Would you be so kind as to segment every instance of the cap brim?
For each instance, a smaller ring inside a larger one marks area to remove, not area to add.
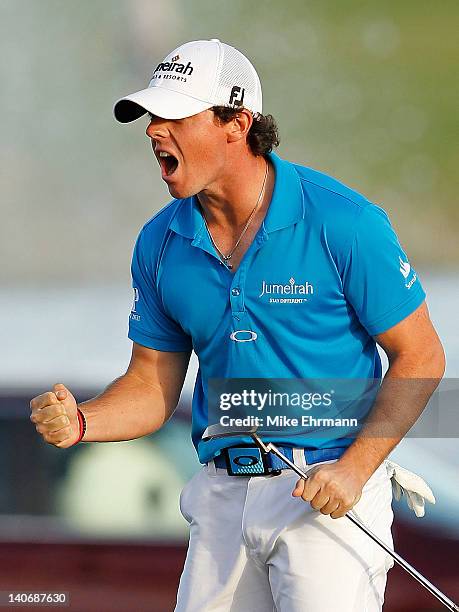
[[[122,123],[129,123],[139,118],[148,112],[165,119],[179,119],[189,117],[212,107],[213,105],[172,90],[155,86],[131,94],[119,100],[115,103],[113,111],[116,119]]]

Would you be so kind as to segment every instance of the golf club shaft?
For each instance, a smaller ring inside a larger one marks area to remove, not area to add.
[[[414,578],[426,589],[442,603],[445,607],[454,612],[459,612],[459,607],[413,567],[370,530],[354,514],[346,513],[345,516],[382,548],[408,573]],[[268,452],[272,452],[277,456],[298,475],[306,481],[308,477],[307,474],[286,457],[273,443],[263,444]]]

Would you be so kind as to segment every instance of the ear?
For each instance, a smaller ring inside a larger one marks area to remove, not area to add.
[[[241,109],[241,110],[227,125],[227,143],[236,142],[240,140],[246,140],[247,135],[253,122],[253,117],[251,112],[245,109]]]

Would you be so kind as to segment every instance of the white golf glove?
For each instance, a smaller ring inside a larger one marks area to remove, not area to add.
[[[404,493],[408,507],[413,510],[417,517],[422,517],[425,513],[425,503],[426,499],[430,503],[435,504],[435,498],[432,491],[425,481],[419,476],[412,472],[389,460],[385,460],[387,472],[391,479],[393,495],[398,502]]]

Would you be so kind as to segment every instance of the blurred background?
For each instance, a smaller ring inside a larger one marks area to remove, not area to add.
[[[3,321],[0,378],[0,591],[25,589],[70,592],[73,610],[172,610],[186,548],[187,526],[178,509],[179,490],[199,467],[190,439],[189,409],[196,364],[191,365],[177,413],[161,433],[133,442],[79,446],[64,452],[43,443],[28,420],[30,398],[62,381],[82,400],[93,396],[126,370],[132,345],[126,336],[131,301],[130,258],[136,235],[146,220],[170,199],[145,136],[146,119],[124,127],[111,117],[114,100],[147,85],[153,68],[171,49],[188,40],[217,37],[241,49],[254,62],[263,84],[264,112],[274,114],[281,132],[280,156],[334,175],[386,209],[427,291],[430,312],[447,351],[447,378],[459,378],[459,250],[457,82],[453,77],[458,58],[457,36],[459,5],[451,0],[441,2],[349,0],[262,2],[186,0],[0,0],[1,141],[0,312]],[[456,439],[406,439],[392,455],[395,460],[426,477],[438,500],[423,519],[413,519],[402,504],[394,504],[396,548],[451,596],[458,598],[458,501],[459,451]],[[389,575],[386,612],[434,611],[442,608],[396,568]]]

